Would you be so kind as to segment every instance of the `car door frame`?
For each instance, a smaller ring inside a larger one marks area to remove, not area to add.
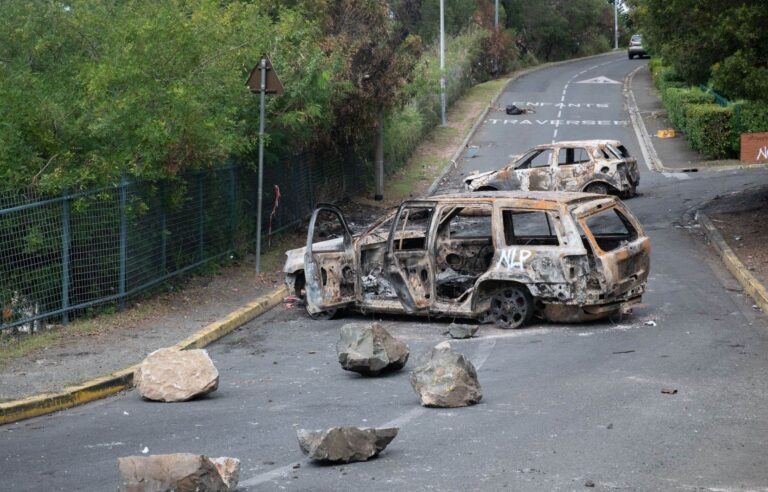
[[[525,191],[546,191],[552,188],[553,177],[552,172],[555,152],[553,148],[549,146],[542,146],[540,147],[535,147],[524,154],[522,158],[531,153],[537,151],[540,153],[549,151],[550,155],[549,160],[549,165],[539,167],[531,168],[530,164],[523,169],[515,168],[515,172],[521,184],[521,189]],[[545,185],[532,189],[531,184],[531,179],[540,177],[546,180]],[[525,183],[525,188],[522,187],[523,183]]]
[[[305,288],[307,309],[310,314],[315,314],[328,310],[347,306],[355,303],[357,299],[358,283],[358,256],[355,250],[355,242],[343,214],[339,208],[330,204],[320,203],[314,210],[309,223],[304,259]],[[338,218],[345,231],[342,240],[343,251],[317,251],[313,242],[314,232],[319,214],[324,211],[329,212]],[[344,267],[350,267],[354,278],[351,293],[344,294],[341,290],[341,284],[344,279]],[[330,268],[325,268],[327,281],[323,282],[323,265]],[[334,265],[332,261],[335,256],[339,265]],[[322,265],[318,265],[318,258],[322,261]],[[336,287],[338,287],[338,296],[336,296]]]
[[[435,219],[438,203],[434,201],[406,201],[401,204],[393,220],[391,227],[384,258],[385,268],[388,278],[405,312],[409,313],[426,312],[435,304],[435,261],[432,249],[434,242]],[[407,208],[419,208],[432,209],[428,225],[425,232],[424,245],[423,249],[396,250],[394,246],[398,226],[400,226],[403,213]],[[417,267],[421,269],[415,277],[414,274]]]

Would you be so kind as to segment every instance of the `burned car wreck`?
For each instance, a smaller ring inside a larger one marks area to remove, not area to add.
[[[363,233],[353,237],[340,210],[333,205],[319,205],[310,221],[306,247],[288,251],[284,270],[288,287],[299,296],[306,292],[306,310],[313,316],[332,316],[339,308],[351,308],[362,312],[405,313],[476,319],[506,328],[520,328],[535,315],[551,321],[585,321],[627,311],[644,293],[649,271],[650,242],[636,219],[616,197],[583,193],[553,192],[480,192],[472,194],[453,194],[407,201],[375,222]],[[333,231],[338,237],[318,241],[318,233]]]
[[[618,140],[586,140],[580,141],[560,142],[536,146],[522,154],[514,157],[508,165],[498,170],[473,174],[463,179],[466,191],[511,190],[534,191],[581,191],[593,193],[618,195],[624,198],[634,196],[640,179],[636,160]]]

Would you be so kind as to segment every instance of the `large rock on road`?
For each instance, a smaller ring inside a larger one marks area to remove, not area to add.
[[[218,386],[219,376],[216,368],[205,350],[200,349],[180,351],[172,348],[166,348],[150,353],[134,372],[134,385],[143,398],[150,400],[169,402],[185,401],[205,395],[216,390]]]
[[[452,350],[449,342],[442,342],[429,350],[420,358],[419,365],[410,373],[410,381],[413,388],[419,397],[422,405],[430,407],[460,407],[472,405],[478,403],[482,397],[482,390],[478,380],[475,368],[463,355]]]
[[[409,349],[408,345],[394,337],[378,323],[369,324],[365,323],[350,323],[341,327],[339,340],[336,347],[339,361],[341,365],[345,370],[357,372],[364,375],[373,376],[385,372],[390,372],[398,370],[404,367],[409,357]]]
[[[398,434],[399,428],[384,428],[380,429],[351,427],[335,427],[325,430],[310,431],[302,429],[296,432],[302,452],[314,460],[322,462],[342,462],[346,463],[358,461],[365,461],[381,452]]]
[[[119,492],[229,492],[235,490],[237,485],[240,461],[234,458],[218,458],[212,459],[202,455],[183,453],[147,456],[131,456],[118,459],[120,478]]]

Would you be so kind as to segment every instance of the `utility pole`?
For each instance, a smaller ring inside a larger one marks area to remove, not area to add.
[[[446,91],[445,68],[445,44],[444,21],[444,0],[440,0],[440,73],[441,71],[440,79],[441,123],[442,127],[447,125],[446,116],[446,96],[445,91]]]
[[[494,31],[495,29],[494,35],[498,37],[498,31],[499,9],[499,0],[495,0],[495,10]],[[498,53],[494,61],[494,76],[498,76],[499,66]]]
[[[377,119],[377,128],[375,152],[375,193],[374,198],[377,202],[383,200],[384,188],[384,110],[380,109]]]
[[[260,62],[260,110],[258,168],[257,203],[256,245],[256,272],[260,274],[261,236],[262,211],[263,189],[263,158],[264,146],[266,91],[266,83],[267,61],[264,56]]]
[[[283,86],[272,67],[269,57],[265,54],[261,59],[258,65],[251,71],[247,80],[246,85],[252,93],[259,93],[260,98],[259,141],[258,168],[257,199],[256,245],[256,272],[260,273],[261,236],[263,185],[263,164],[264,142],[266,107],[266,95],[269,94],[279,95],[283,94]]]
[[[615,29],[614,38],[614,49],[618,50],[619,46],[618,45],[618,40],[619,36],[618,31],[618,1],[620,0],[614,0],[614,31]]]

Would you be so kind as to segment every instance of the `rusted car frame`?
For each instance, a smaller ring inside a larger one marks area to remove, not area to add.
[[[640,179],[636,159],[630,156],[626,148],[618,140],[586,140],[580,141],[559,142],[537,146],[513,158],[507,166],[495,171],[473,174],[464,179],[465,190],[470,191],[502,190],[543,191],[582,191],[603,194],[613,194],[626,198],[634,196]]]
[[[306,247],[286,252],[286,284],[299,295],[305,290],[307,311],[317,317],[331,316],[340,308],[351,308],[364,312],[383,312],[473,318],[512,328],[521,327],[535,315],[554,321],[578,321],[595,319],[629,309],[644,293],[650,265],[650,242],[637,221],[620,200],[611,196],[561,192],[481,192],[473,194],[456,194],[403,202],[398,209],[385,215],[361,234],[353,237],[340,210],[332,205],[320,205],[311,216]],[[319,242],[315,236],[321,214],[338,222],[339,237]]]

